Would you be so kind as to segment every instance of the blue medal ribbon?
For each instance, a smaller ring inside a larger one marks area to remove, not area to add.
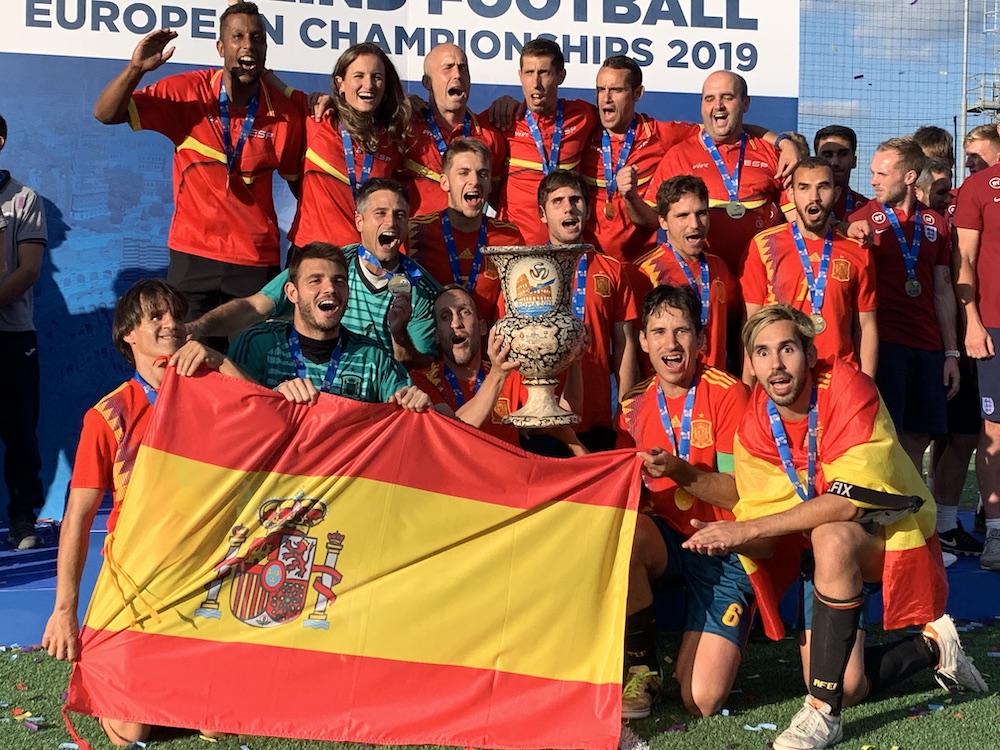
[[[812,265],[804,239],[797,224],[793,222],[790,226],[794,241],[796,245],[810,294],[813,315],[819,315],[822,309],[827,282],[830,259],[832,254],[833,232],[832,226],[828,228],[816,277],[812,272]]]
[[[706,131],[702,128],[700,135],[702,142],[715,164],[726,188],[730,202],[739,202],[739,187],[740,175],[748,140],[746,132],[741,135],[739,155],[734,172],[730,174],[716,145]]]
[[[157,392],[136,370],[133,377],[138,383],[139,383],[151,405],[155,405],[157,396]]]
[[[668,437],[674,455],[683,460],[690,462],[691,423],[697,387],[700,377],[701,367],[699,363],[696,368],[692,383],[686,395],[681,419],[679,445],[675,436],[664,393],[660,384],[657,389],[658,403],[662,426]]]
[[[226,158],[227,172],[231,173],[238,162],[244,146],[252,131],[259,104],[259,90],[255,92],[248,105],[246,115],[243,121],[239,138],[234,148],[230,128],[231,122],[230,103],[223,79],[220,85],[219,101],[220,123],[222,131],[222,137]]]
[[[573,298],[572,305],[574,315],[581,321],[585,321],[585,309],[587,274],[587,253],[583,252],[580,257],[576,272]]]
[[[560,99],[557,104],[551,150],[547,156],[544,141],[534,114],[529,110],[525,110],[525,117],[530,132],[540,156],[543,174],[548,174],[552,171],[559,168],[559,162],[563,125],[563,100]]]
[[[815,384],[812,389],[808,419],[807,476],[807,486],[803,487],[801,480],[796,472],[786,432],[776,405],[768,398],[767,406],[771,430],[785,473],[802,501],[807,501],[814,496],[817,458],[818,415],[817,390]]]
[[[703,328],[707,325],[709,317],[709,303],[710,285],[709,266],[704,254],[700,253],[698,259],[700,270],[700,286],[684,258],[667,240],[666,245],[671,251],[693,290],[700,295],[701,303],[701,323]]]
[[[421,271],[410,259],[400,254],[398,257],[400,267],[403,273],[414,286],[423,275]],[[401,272],[391,272],[385,269],[375,255],[362,245],[358,245],[357,252],[359,257],[363,260],[368,262],[377,268],[382,269],[383,273],[387,280],[391,280],[396,275]]]
[[[332,388],[337,372],[342,354],[344,337],[343,328],[341,328],[336,346],[333,351],[320,390],[325,393],[332,393]],[[300,341],[297,332],[293,326],[288,338],[289,350],[295,366],[297,377],[304,380],[308,379],[305,363],[302,353]]]
[[[438,150],[442,159],[447,149],[447,144],[437,123],[429,107],[424,111],[429,130],[436,144]],[[471,134],[472,120],[470,112],[466,111],[465,117],[463,121],[462,132],[462,137],[467,137]]]
[[[615,179],[618,173],[625,164],[632,148],[638,123],[638,118],[634,116],[626,133],[621,151],[617,161],[612,169],[612,161],[611,139],[609,131],[605,128],[602,133],[602,155],[607,199],[609,203],[616,190]]]
[[[462,392],[460,384],[457,377],[445,363],[443,367],[445,377],[452,390],[458,408],[461,408],[465,403],[465,398]],[[485,375],[482,365],[477,374],[473,392],[477,394],[483,382]]]
[[[447,208],[441,214],[442,232],[449,258],[454,283],[461,286],[471,293],[476,284],[483,260],[482,248],[487,244],[488,221],[487,217],[483,215],[477,242],[469,275],[464,285],[463,284],[457,248]]]
[[[853,212],[854,204],[853,194],[848,187],[845,203],[845,220]]]
[[[361,168],[360,179],[357,172],[352,136],[345,129],[342,124],[338,124],[342,141],[346,170],[353,196],[356,199],[359,188],[369,179],[374,159],[374,153],[365,151]]]
[[[908,280],[916,279],[916,268],[920,249],[923,230],[922,216],[919,207],[915,210],[913,244],[907,243],[901,226],[894,210],[884,204],[882,207],[894,231],[901,249]]]

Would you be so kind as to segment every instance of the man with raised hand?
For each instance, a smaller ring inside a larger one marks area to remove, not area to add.
[[[657,191],[657,210],[660,226],[666,233],[666,242],[635,261],[647,284],[640,286],[641,281],[637,281],[636,296],[640,297],[650,288],[663,284],[690,285],[701,300],[699,325],[704,331],[705,348],[700,355],[705,363],[721,370],[726,370],[726,343],[728,308],[730,304],[739,304],[739,293],[734,279],[722,259],[706,250],[710,218],[708,189],[700,178],[689,175],[672,177],[660,185]]]
[[[453,140],[445,153],[438,192],[447,196],[447,207],[443,210],[411,218],[409,226],[409,236],[406,244],[408,256],[417,262],[442,286],[453,284],[461,285],[473,296],[482,319],[490,326],[497,320],[501,283],[496,267],[490,259],[483,256],[482,249],[486,246],[522,245],[525,241],[515,225],[485,216],[491,181],[492,167],[491,154],[482,142],[468,137]]]
[[[859,368],[870,377],[874,377],[878,361],[878,327],[876,319],[876,300],[875,273],[871,253],[838,231],[832,210],[839,192],[832,167],[821,157],[810,157],[799,162],[792,174],[791,194],[795,209],[795,221],[756,234],[751,244],[740,282],[748,319],[766,304],[782,301],[811,316],[817,333],[815,344],[820,361],[829,363],[840,357]],[[744,382],[752,384],[752,372],[744,371]]]
[[[829,125],[817,131],[813,142],[814,154],[828,163],[833,171],[834,183],[839,190],[839,194],[833,206],[833,215],[838,221],[844,219],[870,200],[850,188],[851,173],[857,166],[857,134],[852,128],[840,125]]]
[[[874,228],[872,253],[875,269],[879,355],[875,381],[895,425],[901,444],[919,469],[931,435],[947,433],[947,402],[959,388],[956,305],[951,273],[951,234],[946,219],[917,201],[915,184],[927,158],[913,139],[894,138],[879,144],[871,164],[874,200],[854,212],[849,219],[866,221]]]
[[[276,171],[293,186],[300,177],[303,142],[302,122],[286,93],[263,80],[267,47],[264,21],[254,3],[240,2],[230,5],[220,16],[217,50],[224,63],[222,69],[180,73],[136,91],[142,77],[169,61],[175,48],[167,46],[178,34],[166,28],[149,34],[139,43],[124,70],[105,87],[93,109],[96,118],[107,125],[128,122],[133,130],[153,130],[165,134],[174,144],[174,214],[168,239],[170,251],[168,279],[188,297],[193,318],[227,301],[253,293],[276,275],[279,264],[279,230],[272,197],[272,175]]]
[[[754,603],[750,582],[736,555],[710,558],[681,548],[681,544],[693,531],[692,518],[705,522],[733,518],[730,511],[737,499],[733,468],[733,437],[748,400],[747,388],[731,375],[704,364],[699,354],[705,345],[699,298],[686,282],[678,286],[660,285],[645,295],[640,343],[656,374],[623,396],[618,422],[618,448],[636,448],[643,461],[643,475],[649,512],[638,515],[630,566],[625,635],[625,681],[622,700],[622,718],[645,718],[660,693],[660,667],[655,646],[656,635],[653,590],[664,585],[686,587],[686,615],[675,671],[685,708],[697,717],[717,713],[731,691],[753,619]]]
[[[935,507],[930,494],[896,437],[891,421],[871,379],[841,360],[818,364],[812,322],[806,314],[782,303],[761,308],[745,325],[742,339],[758,384],[733,442],[738,501],[733,510],[737,521],[693,522],[699,530],[682,546],[709,555],[737,553],[750,558],[746,563],[768,635],[779,638],[783,631],[778,610],[779,597],[796,572],[804,547],[811,546],[812,564],[805,568],[803,631],[800,644],[808,691],[803,707],[774,742],[775,750],[822,750],[843,739],[841,709],[929,667],[943,686],[987,691],[981,676],[963,653],[955,626],[944,612],[947,585],[934,525]],[[923,626],[922,633],[864,649],[864,599],[879,583],[883,590],[885,629]]]
[[[468,104],[471,88],[471,79],[467,54],[454,44],[441,44],[432,48],[425,58],[421,83],[428,93],[428,105],[417,113],[411,125],[411,141],[402,161],[400,178],[409,193],[411,215],[426,214],[444,210],[447,206],[447,193],[438,188],[445,171],[443,163],[447,148],[459,138],[471,138],[481,142],[486,148],[493,171],[484,202],[493,202],[505,165],[507,145],[505,137],[487,121],[469,110]]]
[[[342,325],[349,299],[348,262],[339,247],[315,241],[302,248],[289,265],[285,294],[293,309],[293,319],[267,321],[245,332],[233,345],[233,359],[251,377],[265,387],[273,388],[294,403],[315,404],[321,392],[370,403],[394,402],[411,411],[425,411],[430,404],[429,397],[413,386],[405,370],[385,347],[365,336],[352,332]]]

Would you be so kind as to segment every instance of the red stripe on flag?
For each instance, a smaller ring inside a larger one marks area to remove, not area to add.
[[[941,549],[938,537],[935,532],[927,541],[926,546],[900,551],[886,549],[883,571],[883,590],[884,619],[883,626],[887,631],[910,627],[920,627],[941,617],[945,612],[948,590],[948,583],[945,570],[941,562]],[[919,582],[920,591],[914,590],[914,582]]]
[[[238,471],[262,471],[301,476],[353,476],[516,508],[532,508],[555,499],[596,506],[621,507],[630,492],[637,496],[639,461],[632,450],[605,452],[569,460],[546,458],[530,454],[434,411],[418,415],[391,404],[372,405],[324,394],[313,408],[289,403],[278,393],[213,372],[182,379],[169,369],[143,444],[168,453]],[[615,484],[608,484],[609,474],[626,463],[634,463],[634,472]],[[498,458],[503,462],[501,473],[510,480],[499,486],[482,481],[483,477],[498,475]],[[545,476],[546,491],[542,495],[533,489],[536,477]],[[399,444],[423,446],[421,451],[399,452]],[[489,441],[496,448],[481,451],[480,440]],[[212,429],[191,429],[191,424],[212,425]],[[553,485],[561,490],[553,497]]]
[[[233,642],[229,643],[132,632],[106,633],[85,628],[81,635],[87,646],[71,677],[68,705],[73,712],[156,725],[254,735],[385,744],[434,744],[488,748],[581,748],[607,750],[617,747],[620,725],[620,685],[563,681],[450,665],[421,664]]]

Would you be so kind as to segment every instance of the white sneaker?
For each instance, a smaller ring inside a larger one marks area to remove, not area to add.
[[[987,693],[988,688],[979,671],[964,654],[958,633],[950,616],[946,614],[937,620],[926,625],[923,631],[923,635],[934,640],[937,644],[940,654],[939,664],[935,671],[935,679],[946,691],[957,685],[964,689]]]
[[[1000,571],[1000,530],[996,529],[989,529],[987,533],[986,541],[980,559],[981,568],[992,571]]]
[[[622,719],[639,719],[650,716],[652,706],[659,700],[661,687],[659,674],[642,665],[630,667],[622,694]]]
[[[840,716],[830,716],[830,705],[810,696],[806,696],[803,707],[793,718],[788,728],[777,737],[773,744],[773,750],[822,750],[838,743],[843,739],[843,733]]]

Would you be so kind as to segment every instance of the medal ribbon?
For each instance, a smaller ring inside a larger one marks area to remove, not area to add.
[[[853,212],[854,202],[853,195],[850,189],[848,187],[847,194],[845,204],[845,219]]]
[[[541,159],[543,174],[548,174],[552,171],[559,168],[559,157],[561,144],[563,124],[563,100],[560,99],[557,104],[551,151],[547,157],[543,138],[534,114],[529,110],[525,110],[525,118]]]
[[[481,225],[470,271],[468,278],[463,286],[458,253],[447,208],[441,214],[442,232],[449,258],[454,283],[464,287],[466,291],[471,292],[475,287],[481,268],[483,260],[482,248],[487,244],[488,218],[483,214]]]
[[[625,164],[632,148],[638,123],[638,118],[634,116],[627,132],[616,164],[612,167],[611,137],[607,129],[603,129],[602,136],[602,154],[607,200],[609,203],[617,188],[614,181],[618,173]]]
[[[902,252],[908,280],[912,280],[916,278],[915,272],[920,248],[923,227],[922,216],[919,210],[915,210],[913,244],[907,243],[901,226],[895,212],[892,208],[883,205],[882,207],[893,229]]]
[[[585,317],[585,308],[587,273],[587,252],[581,254],[576,271],[574,291],[572,305],[574,314],[579,320],[584,321]]]
[[[231,173],[239,160],[240,156],[253,127],[259,104],[259,91],[255,92],[248,105],[246,115],[243,121],[239,138],[234,149],[230,128],[231,123],[230,102],[223,80],[220,86],[219,103],[220,121],[224,149],[226,155],[227,171]]]
[[[691,424],[696,391],[700,376],[701,366],[697,365],[692,384],[688,390],[685,400],[681,420],[679,446],[675,435],[661,384],[657,389],[658,401],[661,422],[670,442],[674,455],[685,461],[690,461]]]
[[[444,368],[444,374],[447,381],[452,390],[458,408],[461,408],[465,403],[465,398],[462,392],[461,387],[456,375],[452,371],[445,363]],[[478,393],[485,377],[484,369],[480,367],[474,387],[474,393]]]
[[[798,226],[794,222],[790,224],[791,230],[798,252],[810,293],[813,316],[820,314],[823,306],[829,266],[832,253],[833,231],[832,227],[828,228],[825,239],[817,275],[813,276],[812,265],[806,245]]]
[[[420,269],[405,256],[399,255],[399,263],[402,271],[414,287],[418,279],[422,278],[423,274]],[[376,267],[382,270],[387,280],[390,280],[400,272],[390,272],[384,268],[378,258],[362,245],[358,245],[357,253],[361,259],[368,262]]]
[[[320,391],[326,393],[331,393],[334,380],[336,376],[342,354],[344,337],[343,328],[341,328],[337,343],[334,349],[321,386]],[[304,380],[308,379],[305,364],[297,331],[293,327],[288,338],[289,350],[295,366],[297,377]]]
[[[818,414],[817,395],[817,389],[814,384],[812,391],[809,410],[808,423],[807,484],[804,488],[795,469],[787,436],[776,405],[769,399],[767,403],[767,407],[772,434],[785,472],[802,501],[807,501],[814,496],[817,456]]]
[[[155,405],[157,395],[157,391],[136,371],[134,374],[133,378],[139,383],[151,405]]]
[[[352,194],[356,200],[359,188],[369,179],[375,154],[365,151],[361,168],[360,178],[358,177],[352,138],[342,125],[338,125],[341,136],[345,160],[346,171],[350,183]]]
[[[447,149],[447,144],[437,123],[429,107],[424,111],[429,130],[436,144],[438,150],[442,159]],[[462,137],[469,137],[471,131],[472,123],[471,114],[467,111],[463,120],[462,133]]]
[[[709,304],[710,282],[708,262],[703,253],[699,254],[698,260],[700,268],[700,286],[684,258],[667,240],[666,245],[672,252],[693,290],[700,294],[701,302],[701,321],[702,327],[707,326],[709,315]]]
[[[716,145],[704,129],[701,129],[700,136],[703,144],[716,165],[728,194],[730,202],[738,202],[740,175],[748,139],[746,133],[741,134],[739,157],[734,172],[730,174]]]

